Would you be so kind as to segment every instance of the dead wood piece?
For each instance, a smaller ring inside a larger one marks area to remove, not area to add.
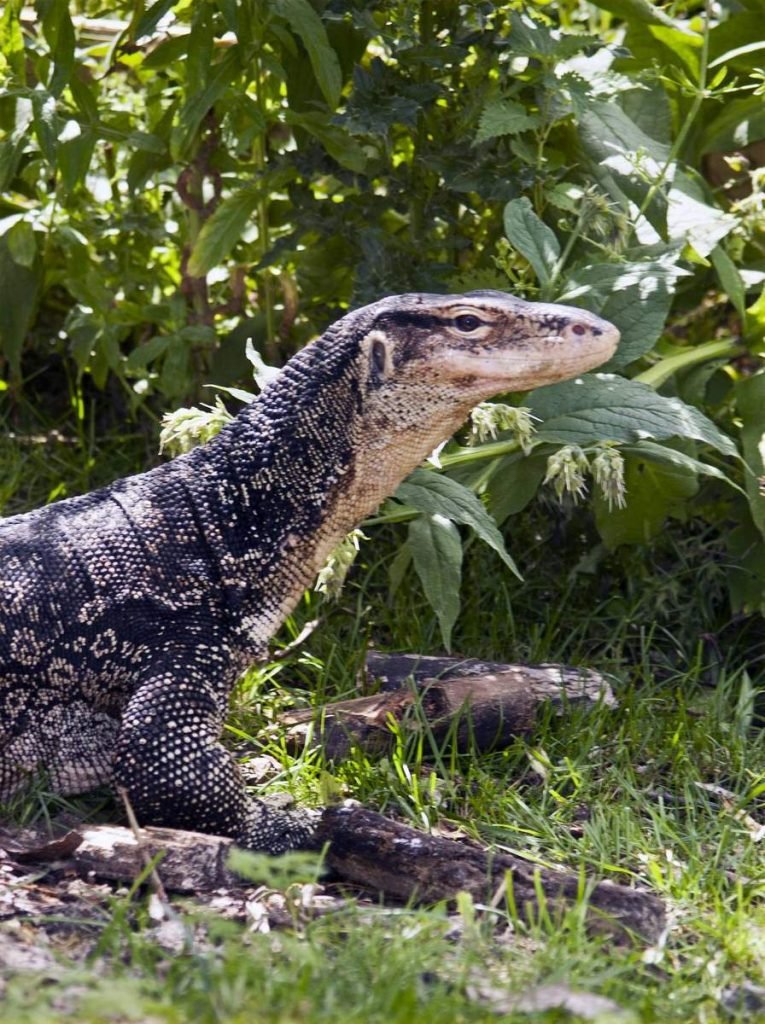
[[[405,655],[394,656],[395,668],[385,679],[409,679],[408,683],[372,696],[332,703],[322,709],[317,739],[330,759],[347,757],[353,745],[371,754],[385,753],[392,745],[395,738],[389,724],[392,720],[409,729],[419,729],[424,718],[438,743],[443,743],[452,732],[459,750],[477,749],[483,751],[504,748],[517,736],[533,729],[540,704],[550,702],[559,714],[564,707],[583,701],[593,703],[600,700],[610,707],[616,703],[608,683],[598,673],[555,665],[528,666],[505,665],[432,658],[418,659]],[[280,721],[289,727],[287,739],[302,746],[316,713],[309,709],[290,712],[280,717]],[[423,673],[438,671],[445,668],[457,672],[442,679]],[[382,666],[381,655],[367,662]]]
[[[152,860],[159,856],[157,871],[166,889],[177,892],[189,892],[202,891],[241,884],[240,880],[224,864],[234,842],[230,839],[198,833],[154,827],[142,828],[140,845],[132,831],[123,827],[95,826],[81,830],[82,841],[73,854],[74,863],[80,873],[92,873],[98,877],[117,880],[135,880],[145,869],[145,854]]]
[[[326,864],[341,878],[399,900],[431,903],[452,898],[460,891],[468,892],[477,901],[489,903],[507,879],[512,883],[514,901],[520,912],[539,913],[538,887],[541,887],[550,916],[579,900],[581,879],[578,873],[543,868],[508,853],[491,852],[479,847],[422,833],[362,808],[341,807],[325,809],[320,823],[318,839],[329,844]],[[592,932],[607,935],[618,942],[630,941],[634,937],[655,942],[666,923],[663,903],[650,893],[604,881],[591,886],[588,903],[588,925]]]
[[[462,890],[480,902],[490,903],[508,879],[512,882],[514,902],[521,912],[539,913],[539,889],[551,915],[579,901],[581,880],[578,873],[544,868],[507,853],[488,851],[482,847],[426,834],[359,807],[325,808],[320,820],[316,842],[318,849],[327,844],[326,864],[337,879],[397,901],[431,903],[454,898]],[[167,891],[200,893],[241,887],[241,880],[225,866],[233,843],[232,839],[155,827],[141,829],[141,844],[129,828],[108,826],[85,827],[67,837],[67,849],[77,843],[66,864],[83,877],[133,882],[145,872],[144,849],[152,859],[162,854],[157,870]],[[664,925],[664,906],[654,895],[605,881],[590,886],[588,920],[591,930],[621,942],[634,935],[651,942],[657,938]],[[62,843],[48,845],[47,854],[61,866]],[[38,862],[46,858],[40,847],[32,853]]]

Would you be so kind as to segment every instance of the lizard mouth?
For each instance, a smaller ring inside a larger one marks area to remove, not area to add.
[[[590,332],[582,336],[569,331],[547,335],[521,347],[515,345],[475,354],[452,352],[449,362],[455,374],[470,375],[496,391],[522,391],[553,383],[582,374],[603,364],[615,353],[620,337],[619,331],[611,325],[601,321],[603,326],[598,328],[598,333]]]

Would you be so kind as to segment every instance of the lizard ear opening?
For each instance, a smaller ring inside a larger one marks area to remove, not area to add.
[[[371,347],[370,354],[370,363],[372,374],[378,378],[382,378],[385,374],[387,358],[386,347],[383,341],[379,339],[375,339]]]

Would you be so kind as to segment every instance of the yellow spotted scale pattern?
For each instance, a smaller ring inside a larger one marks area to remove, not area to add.
[[[502,293],[487,291],[448,296],[419,294],[390,297],[347,315],[292,359],[266,390],[213,440],[167,464],[86,495],[0,521],[0,799],[6,800],[42,773],[55,791],[70,795],[108,782],[125,788],[141,823],[194,829],[233,837],[242,845],[275,853],[311,843],[314,813],[277,811],[250,795],[220,737],[232,688],[243,671],[266,654],[268,641],[340,539],[466,418],[471,406],[489,395],[551,382],[596,366],[612,353],[619,335],[611,325],[582,310],[525,302]]]

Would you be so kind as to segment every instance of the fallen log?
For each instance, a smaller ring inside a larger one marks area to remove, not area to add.
[[[468,892],[476,902],[504,906],[506,900],[517,908],[519,914],[538,918],[544,913],[554,917],[581,899],[582,881],[579,873],[542,867],[506,852],[492,852],[472,842],[460,842],[427,834],[359,807],[336,807],[323,810],[318,829],[317,846],[326,847],[325,864],[334,879],[396,901],[429,904],[452,899],[460,892]],[[40,864],[52,860],[83,877],[133,882],[146,871],[146,858],[157,859],[156,870],[166,891],[202,893],[243,884],[225,864],[234,844],[231,839],[163,828],[141,828],[140,839],[128,828],[96,825],[75,830],[61,840],[28,848],[7,839],[0,842],[16,860]],[[587,885],[587,927],[619,943],[635,938],[654,942],[664,928],[665,914],[662,902],[650,893],[604,881]]]
[[[460,842],[423,833],[358,806],[325,808],[319,825],[318,838],[329,844],[325,863],[341,879],[404,902],[433,903],[453,898],[458,892],[468,892],[477,902],[504,905],[504,886],[508,887],[508,898],[523,917],[530,914],[538,919],[543,909],[553,918],[581,899],[582,879],[579,873],[542,867],[507,852],[493,852],[476,844]],[[661,900],[647,892],[606,881],[588,884],[587,922],[590,932],[607,935],[619,943],[635,938],[651,942],[657,939],[665,925],[665,909]]]
[[[439,747],[452,736],[460,752],[473,749],[484,752],[505,747],[517,736],[533,730],[542,704],[551,704],[556,714],[580,703],[617,705],[610,687],[603,677],[594,671],[555,665],[523,666],[454,659],[396,655],[390,656],[369,652],[366,672],[383,683],[383,691],[374,695],[331,703],[319,709],[296,709],[280,716],[279,722],[287,728],[287,741],[303,747],[309,732],[329,759],[338,760],[348,756],[352,746],[374,755],[386,753],[394,744],[394,730],[415,731],[427,726]]]

